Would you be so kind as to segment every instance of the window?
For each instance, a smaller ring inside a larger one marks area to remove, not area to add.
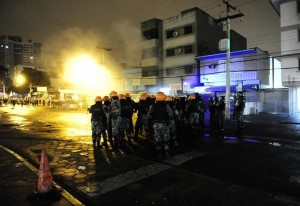
[[[166,54],[167,57],[175,56],[175,49],[167,49]]]
[[[182,27],[174,29],[173,29],[166,31],[166,37],[167,39],[174,38],[180,36],[189,34],[193,33],[193,25],[191,25],[193,24]]]
[[[193,45],[189,45],[184,47],[185,54],[188,54],[193,53]]]
[[[167,76],[174,75],[175,75],[175,68],[166,68],[166,74]]]
[[[189,34],[193,33],[193,26],[191,25],[187,25],[189,26],[184,27],[184,34]]]
[[[297,0],[296,4],[297,2],[297,12],[300,13],[300,0]]]
[[[300,58],[298,58],[298,69],[300,72]]]
[[[159,71],[157,67],[146,67],[142,68],[142,77],[148,77],[155,76],[159,76]]]
[[[167,39],[173,38],[179,36],[179,31],[172,29],[174,30],[171,30],[167,31]]]
[[[300,30],[298,28],[298,42],[300,42]]]
[[[166,55],[167,57],[176,56],[187,54],[190,54],[194,52],[194,48],[193,45],[186,45],[188,46],[183,46],[175,48],[167,49],[166,51]]]
[[[186,65],[184,68],[185,75],[186,74],[190,74],[194,73],[194,65]]]

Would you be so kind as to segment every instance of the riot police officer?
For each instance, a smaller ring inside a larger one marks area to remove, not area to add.
[[[170,107],[165,101],[165,94],[162,92],[158,92],[156,95],[156,101],[149,109],[148,116],[148,120],[152,122],[153,124],[155,147],[157,154],[158,161],[159,160],[163,160],[164,156],[166,158],[170,158],[171,151],[170,150],[170,145],[171,141],[169,129],[169,123],[172,118],[173,120],[173,113]]]
[[[91,120],[92,134],[92,138],[93,146],[95,147],[97,146],[98,147],[102,146],[100,145],[101,135],[103,136],[103,140],[104,144],[107,144],[106,127],[108,126],[106,125],[107,119],[103,109],[102,104],[101,97],[99,96],[98,95],[95,99],[95,104],[88,108],[89,113],[91,113]]]

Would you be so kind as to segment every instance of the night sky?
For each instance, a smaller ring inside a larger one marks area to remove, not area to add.
[[[46,64],[52,64],[55,62],[62,61],[65,55],[69,54],[78,49],[95,52],[97,46],[103,48],[112,48],[110,55],[118,62],[126,62],[130,64],[138,64],[141,55],[137,53],[141,41],[140,28],[140,22],[154,18],[164,19],[179,15],[181,11],[195,7],[198,7],[217,19],[226,15],[225,8],[222,0],[112,0],[28,0],[0,0],[0,34],[5,35],[17,35],[23,38],[23,41],[30,39],[34,42],[42,43],[44,46]],[[243,21],[239,19],[232,20],[231,26],[235,31],[248,38],[248,48],[258,47],[263,50],[267,50],[271,53],[277,54],[280,50],[280,18],[271,5],[268,0],[231,0],[230,4],[234,5],[244,14]],[[231,14],[237,14],[233,10]]]

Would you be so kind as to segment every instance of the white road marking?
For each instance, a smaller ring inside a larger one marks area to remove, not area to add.
[[[100,182],[95,183],[79,188],[81,190],[85,193],[90,197],[94,197],[114,190],[129,184],[133,183],[151,176],[166,170],[174,166],[178,166],[192,159],[205,155],[207,153],[200,153],[196,151],[192,151],[180,155],[174,156],[172,159],[163,161],[163,163],[154,163],[150,165],[125,173],[110,178]]]

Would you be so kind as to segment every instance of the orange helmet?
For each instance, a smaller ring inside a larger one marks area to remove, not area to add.
[[[165,101],[165,97],[166,97],[164,93],[162,92],[158,92],[156,95],[156,101]]]
[[[190,95],[190,98],[191,100],[196,99],[196,96],[193,94],[194,95]]]
[[[111,91],[110,96],[118,96],[118,93],[115,91]]]
[[[125,97],[131,97],[130,93],[125,93]]]
[[[126,96],[123,94],[119,94],[119,99],[126,99]]]
[[[95,101],[96,102],[101,102],[102,100],[100,96],[96,96]]]
[[[103,101],[108,101],[109,99],[109,97],[108,96],[104,96],[103,99]]]
[[[147,93],[145,93],[140,96],[140,100],[146,100],[147,98]]]
[[[172,97],[170,96],[166,96],[165,101],[170,101],[168,102],[172,101]]]

